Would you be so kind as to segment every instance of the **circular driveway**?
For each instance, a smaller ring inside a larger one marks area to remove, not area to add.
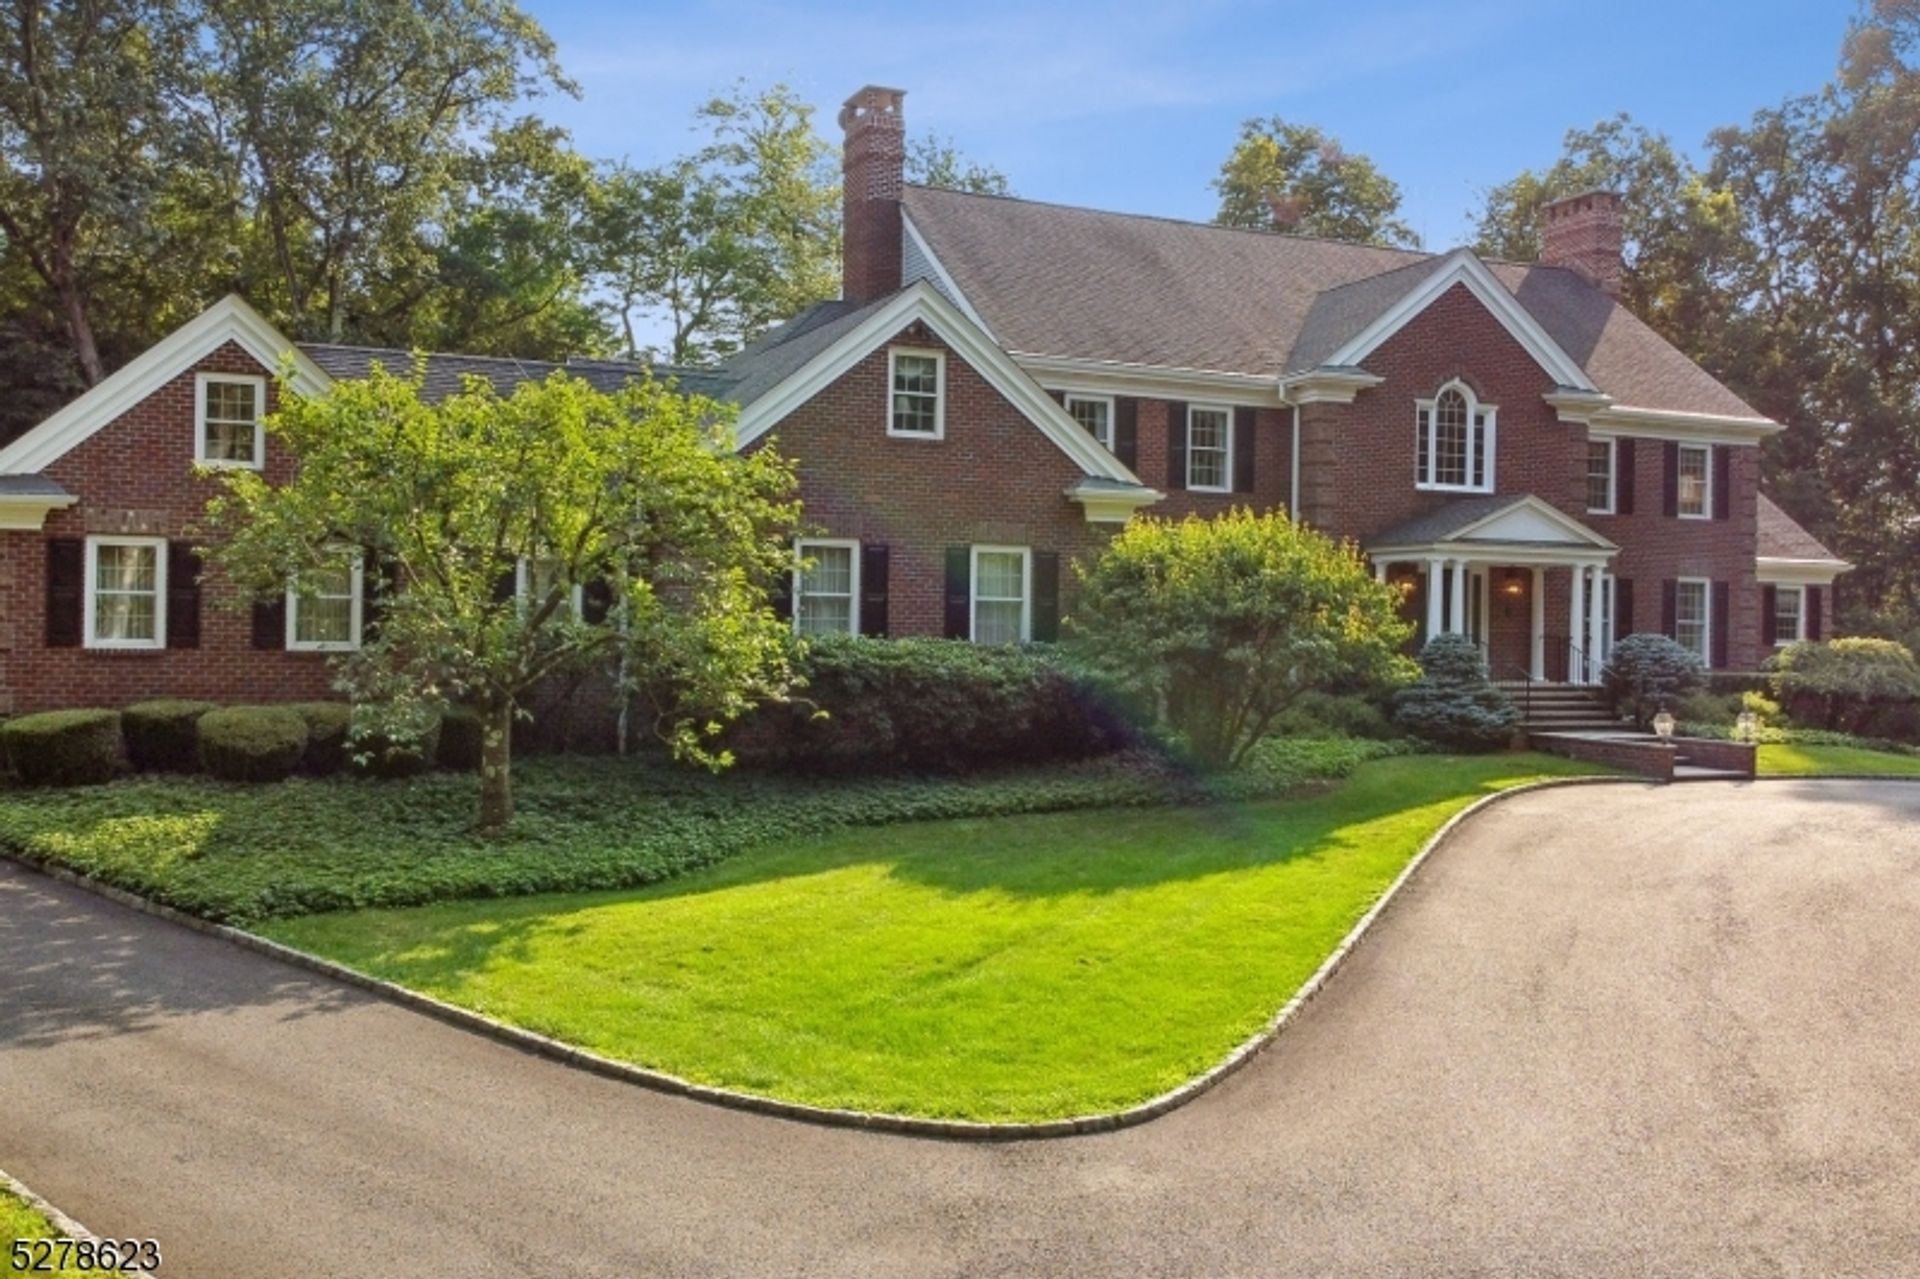
[[[653,1094],[557,1066],[9,868],[0,879],[0,1162],[101,1233],[157,1235],[191,1276],[426,1274],[1026,1276],[1910,1276],[1920,1252],[1920,786],[1840,781],[1571,788],[1522,796],[1482,814],[1428,864],[1307,1014],[1249,1067],[1183,1111],[1121,1134],[975,1146],[813,1127]]]

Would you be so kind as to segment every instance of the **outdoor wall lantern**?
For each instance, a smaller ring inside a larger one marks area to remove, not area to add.
[[[1653,728],[1656,735],[1663,740],[1669,739],[1674,735],[1676,724],[1674,716],[1663,707],[1656,715],[1653,720]]]
[[[1758,724],[1757,716],[1749,710],[1740,713],[1737,717],[1735,725],[1735,740],[1744,743],[1750,743],[1757,740]]]

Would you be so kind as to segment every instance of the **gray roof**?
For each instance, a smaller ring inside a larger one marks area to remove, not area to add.
[[[1507,494],[1465,498],[1448,501],[1397,525],[1367,537],[1363,544],[1368,547],[1417,546],[1448,540],[1471,525],[1526,502],[1530,496],[1526,494]]]
[[[610,360],[572,360],[561,362],[444,353],[427,353],[423,390],[428,400],[437,400],[461,390],[469,376],[480,376],[504,394],[523,382],[542,380],[556,371],[564,371],[609,391],[648,377],[671,382],[689,393],[724,399],[731,382],[708,370]],[[302,344],[300,349],[332,378],[349,379],[367,377],[377,365],[398,376],[412,373],[417,355],[401,349]]]
[[[1803,560],[1821,560],[1837,563],[1844,562],[1763,493],[1758,496],[1757,525],[1757,557]]]
[[[49,477],[35,473],[0,475],[0,497],[37,497],[64,498],[73,496],[64,487]]]
[[[1324,359],[1439,265],[1441,255],[910,186],[903,199],[914,224],[996,338],[1012,351],[1152,366],[1278,376]],[[1608,295],[1571,270],[1491,261],[1489,269],[1601,390],[1620,403],[1648,408],[1752,417],[1761,416]]]
[[[892,298],[886,297],[861,305],[842,300],[817,303],[785,323],[776,327],[718,366],[714,374],[729,381],[728,397],[743,406],[753,402],[837,341]]]

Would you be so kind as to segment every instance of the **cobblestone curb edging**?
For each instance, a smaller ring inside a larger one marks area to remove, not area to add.
[[[1153,1099],[1125,1109],[1048,1121],[1003,1123],[948,1120],[812,1106],[710,1086],[615,1060],[503,1022],[243,930],[214,923],[9,848],[0,855],[59,881],[90,891],[131,909],[172,922],[374,994],[444,1022],[570,1066],[673,1095],[798,1121],[925,1137],[1000,1141],[1059,1137],[1113,1131],[1145,1123],[1195,1100],[1244,1066],[1282,1032],[1320,992],[1421,867],[1471,818],[1501,802],[1542,790],[1585,785],[1648,785],[1638,777],[1595,776],[1544,779],[1484,796],[1453,815],[1424,844],[1309,979],[1263,1027],[1202,1074]]]
[[[47,1220],[59,1236],[79,1240],[97,1240],[97,1236],[3,1169],[0,1169],[0,1189],[4,1189],[23,1201]]]

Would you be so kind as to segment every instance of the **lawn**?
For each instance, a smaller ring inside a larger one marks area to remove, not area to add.
[[[1762,775],[1809,776],[1841,774],[1920,777],[1920,755],[1910,755],[1850,746],[1777,744],[1759,746],[1757,769]]]
[[[1538,754],[1470,758],[1421,756],[1367,762],[1341,787],[1310,797],[1198,807],[1065,813],[846,830],[742,853],[722,864],[640,891],[463,902],[272,921],[263,930],[281,941],[593,1050],[698,1081],[816,1104],[976,1120],[1035,1120],[1117,1108],[1148,1099],[1207,1069],[1267,1021],[1304,982],[1431,834],[1473,798],[1536,778],[1594,770]]]
[[[58,1237],[58,1233],[45,1217],[25,1202],[5,1189],[0,1187],[0,1274],[10,1275],[29,1273],[13,1265],[13,1246],[16,1241],[50,1240]],[[36,1274],[60,1277],[81,1275],[81,1269],[70,1267],[32,1272]]]

